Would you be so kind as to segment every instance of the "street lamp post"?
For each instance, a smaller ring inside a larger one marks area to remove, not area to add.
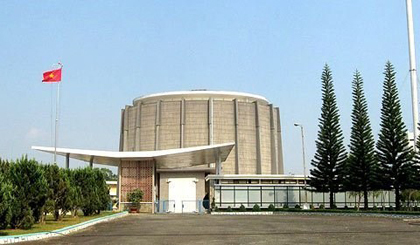
[[[303,125],[299,123],[295,123],[294,126],[299,127],[300,127],[301,131],[302,155],[304,178],[304,184],[305,198],[304,209],[309,209],[307,202],[307,192],[306,173],[306,169],[305,152],[304,135],[304,129]]]

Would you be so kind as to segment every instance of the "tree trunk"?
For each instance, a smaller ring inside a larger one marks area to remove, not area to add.
[[[411,198],[414,191],[412,190],[410,190],[409,193],[408,201],[407,202],[407,206],[408,210],[412,211],[411,208]]]
[[[357,207],[357,211],[361,210],[360,209],[361,198],[362,192],[358,192],[358,200]]]
[[[332,209],[334,205],[334,192],[332,191],[330,191],[330,209]]]
[[[366,211],[369,207],[368,206],[368,193],[367,189],[365,189],[363,194],[364,196],[364,208]]]
[[[58,221],[60,218],[59,210],[54,210],[54,217],[55,221]]]
[[[400,210],[400,190],[397,186],[395,189],[395,198],[396,210]]]
[[[40,222],[38,223],[42,224],[45,224],[45,218],[47,214],[47,213],[42,212],[44,213],[41,215]]]

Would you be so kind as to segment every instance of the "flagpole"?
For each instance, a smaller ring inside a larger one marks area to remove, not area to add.
[[[54,164],[57,164],[56,158],[57,146],[57,140],[58,136],[57,134],[58,130],[59,112],[59,105],[60,99],[59,101],[60,91],[60,83],[62,82],[58,82],[57,88],[56,105],[56,110],[55,127],[55,132],[54,149]]]
[[[58,131],[59,114],[60,96],[60,87],[61,81],[59,81],[57,87],[56,105],[56,110],[55,127],[55,132],[54,149],[54,164],[57,164],[56,157],[57,153],[57,149]],[[64,66],[59,62],[58,61],[58,65],[60,66],[60,69]]]
[[[412,4],[412,0],[406,0],[407,24],[408,35],[409,53],[410,69],[409,69],[411,80],[411,85],[412,105],[413,123],[414,145],[413,147],[414,151],[417,151],[417,139],[419,136],[419,132],[418,125],[419,121],[418,116],[419,111],[418,110],[417,84],[416,58],[415,52],[414,31],[413,23]]]

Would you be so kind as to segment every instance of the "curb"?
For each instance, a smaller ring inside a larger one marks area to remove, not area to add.
[[[28,241],[33,241],[38,240],[55,237],[65,235],[85,228],[99,223],[104,222],[125,216],[129,213],[127,212],[122,212],[115,214],[111,215],[94,219],[73,225],[69,226],[59,229],[47,232],[32,233],[28,234],[18,235],[13,235],[0,237],[0,244],[9,244]]]
[[[273,212],[212,212],[211,215],[273,215]]]

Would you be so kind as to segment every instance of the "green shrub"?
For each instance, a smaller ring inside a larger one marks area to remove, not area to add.
[[[226,212],[233,212],[233,210],[231,206],[228,206],[226,210]]]
[[[312,210],[316,209],[315,208],[313,204],[310,204],[310,209]]]
[[[239,206],[239,211],[242,212],[246,212],[246,208],[242,203],[240,207]]]
[[[76,194],[80,196],[80,201],[79,205],[83,212],[84,216],[89,216],[99,212],[108,208],[109,202],[110,204],[109,190],[106,184],[105,177],[104,173],[97,169],[87,168],[75,170],[74,176],[72,176],[74,183],[76,183],[76,187],[75,191],[80,193]]]
[[[13,187],[12,185],[6,176],[6,174],[1,171],[0,172],[0,230],[2,229],[6,229],[10,222],[12,215],[12,211],[11,206],[13,202]]]
[[[219,212],[220,211],[218,206],[215,206],[213,210],[215,212]]]
[[[373,206],[372,210],[377,211],[378,210],[377,206]]]
[[[297,206],[296,204],[294,208],[297,209],[301,209],[300,205],[297,204]]]
[[[20,222],[17,227],[18,227],[25,230],[30,229],[35,222],[35,220],[33,216],[32,210],[31,209],[27,209],[22,212],[22,220],[21,218]]]
[[[138,189],[135,189],[133,190],[127,194],[127,198],[128,202],[136,203],[140,203],[142,200],[144,194],[142,190]]]
[[[325,209],[325,207],[322,203],[319,207],[319,209]]]
[[[271,203],[268,207],[268,211],[275,211],[275,206],[272,204]]]
[[[348,208],[347,204],[346,206],[345,204],[344,209],[347,210]]]
[[[48,189],[48,185],[44,176],[44,172],[38,162],[33,159],[30,160],[25,156],[20,159],[10,165],[8,177],[14,189],[13,194],[12,217],[10,222],[11,228],[20,228],[27,229],[31,228],[32,224],[39,221],[43,213],[43,211],[47,199]]]
[[[330,208],[331,209],[337,209],[337,207],[334,203]]]
[[[283,209],[288,209],[289,207],[286,203],[284,206],[283,204]]]
[[[44,210],[44,216],[49,212],[53,214],[56,221],[61,220],[66,213],[71,210],[72,206],[72,192],[71,194],[72,188],[69,176],[67,171],[61,168],[54,164],[54,165],[43,165],[44,173],[44,177],[46,178],[49,190],[48,192],[46,204]]]
[[[143,191],[137,188],[133,190],[127,194],[127,201],[131,203],[132,206],[130,207],[134,207],[137,208],[137,212],[138,212],[141,206],[140,202],[142,201],[143,195]]]
[[[257,204],[255,204],[252,209],[252,211],[257,212],[261,211],[261,209],[259,205]]]
[[[107,210],[111,201],[111,199],[109,193],[109,188],[107,184],[106,183],[106,174],[102,171],[99,169],[94,169],[94,175],[96,187],[98,198],[98,203],[95,210],[96,213],[99,214],[101,210]]]

